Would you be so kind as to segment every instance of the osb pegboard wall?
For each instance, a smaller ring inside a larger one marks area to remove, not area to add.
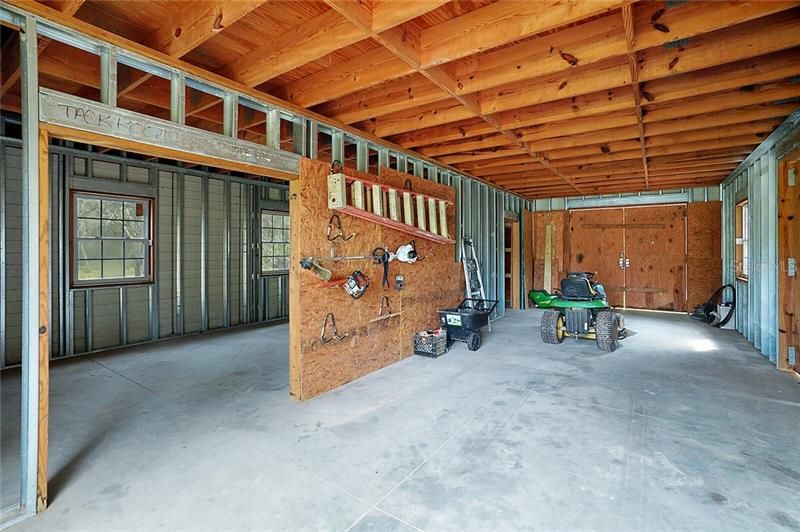
[[[421,260],[412,265],[393,260],[389,266],[390,289],[381,287],[383,267],[368,260],[326,262],[321,264],[332,271],[334,279],[346,277],[356,269],[369,276],[370,286],[360,299],[354,300],[339,286],[321,286],[322,281],[316,274],[298,267],[301,257],[329,257],[332,245],[325,236],[331,214],[339,214],[345,235],[356,233],[348,242],[337,241],[335,248],[336,256],[370,255],[377,246],[394,251],[414,238],[407,234],[327,208],[327,176],[330,170],[330,164],[302,159],[299,178],[291,182],[292,262],[290,270],[290,392],[296,399],[308,399],[405,358],[413,353],[413,334],[417,331],[436,327],[438,322],[437,309],[456,306],[464,295],[463,266],[455,261],[454,244],[441,244],[418,238],[415,243]],[[406,180],[411,180],[413,190],[451,201],[456,197],[452,188],[382,167],[380,178],[346,168],[345,174],[402,189]],[[339,335],[349,334],[345,339],[324,344],[319,339],[325,317],[330,311],[334,314]],[[378,315],[381,299],[385,294],[390,298],[392,313],[401,312],[400,316],[370,323]],[[448,206],[449,235],[455,235],[455,205]],[[405,275],[405,288],[399,291],[394,288],[395,274]]]

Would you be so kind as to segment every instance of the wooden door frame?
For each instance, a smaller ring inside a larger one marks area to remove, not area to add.
[[[522,289],[521,280],[521,256],[520,245],[521,241],[520,234],[520,221],[516,219],[504,218],[504,234],[505,228],[510,226],[511,230],[511,258],[510,262],[511,270],[511,301],[510,307],[506,301],[507,308],[517,309],[521,309],[521,293]],[[504,254],[507,248],[509,243],[505,241],[504,246]],[[505,272],[503,272],[504,278],[505,281]]]
[[[187,163],[214,167],[289,180],[291,184],[297,181],[297,176],[287,176],[283,174],[270,174],[268,170],[206,155],[190,153],[168,148],[47,123],[39,122],[37,147],[28,147],[38,151],[39,166],[38,185],[38,201],[39,209],[38,230],[40,242],[38,255],[39,283],[39,331],[38,354],[39,365],[38,384],[37,490],[37,513],[47,509],[48,497],[49,408],[50,374],[49,302],[51,296],[49,282],[49,221],[50,199],[49,144],[51,139],[55,138],[114,149],[167,158]],[[290,217],[292,209],[290,201]]]
[[[778,160],[777,182],[777,240],[776,244],[778,261],[777,268],[777,317],[778,339],[777,366],[779,370],[800,373],[800,361],[798,352],[798,330],[800,319],[796,310],[800,305],[796,288],[800,283],[797,274],[791,279],[788,274],[788,260],[790,256],[800,260],[800,246],[797,241],[800,236],[796,219],[790,220],[789,215],[795,216],[800,208],[797,183],[791,188],[788,184],[788,171],[790,166],[800,163],[800,148],[796,148],[786,154]],[[794,366],[790,365],[789,347],[796,347]]]

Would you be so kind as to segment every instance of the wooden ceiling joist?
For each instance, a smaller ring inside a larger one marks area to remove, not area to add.
[[[339,98],[353,93],[355,87],[366,89],[382,84],[388,79],[394,79],[412,74],[414,70],[409,64],[397,58],[394,53],[382,46],[371,51],[280,87],[276,92],[279,96],[299,105],[308,107]]]
[[[197,4],[149,3],[147,13],[129,12],[121,4],[108,5],[109,17],[102,17],[103,0],[92,0],[79,12],[80,0],[59,0],[46,3],[139,43],[161,56],[191,62],[186,71],[205,69],[212,80],[227,77],[254,94],[265,90],[267,102],[283,97],[289,110],[301,107],[456,166],[459,170],[533,197],[686,186],[718,182],[799,105],[800,94],[800,4],[790,0],[666,2],[662,0],[573,0],[530,2],[514,0],[329,0],[283,3],[272,0],[208,1]],[[40,78],[48,86],[87,98],[98,98],[100,78],[98,57],[55,42],[40,54]],[[117,101],[126,108],[161,117],[169,116],[170,82],[120,64]],[[223,107],[218,96],[192,90],[187,98],[187,124],[213,131],[221,130]],[[18,43],[11,39],[3,46],[2,109],[19,108]],[[265,140],[265,115],[239,113],[239,136],[259,143]],[[38,5],[30,0],[8,0],[25,8]],[[51,10],[32,10],[50,17]],[[69,26],[74,19],[56,19]]]
[[[364,39],[364,33],[335,11],[330,10],[325,13],[283,34],[267,40],[263,45],[252,50],[221,70],[220,74],[245,85],[253,87],[311,61],[318,59],[333,51]]]
[[[620,0],[595,0],[584,2],[573,0],[558,3],[546,2],[518,2],[514,0],[499,0],[499,1],[456,18],[424,30],[420,38],[422,66],[427,67],[442,64],[560,27],[606,12],[620,6]]]

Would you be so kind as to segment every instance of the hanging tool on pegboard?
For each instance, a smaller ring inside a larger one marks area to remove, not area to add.
[[[351,240],[357,233],[352,233],[345,238],[343,227],[339,215],[335,214],[330,217],[327,228],[326,235],[328,241],[334,242],[338,240],[345,241]]]
[[[339,335],[337,328],[335,317],[333,313],[328,313],[325,317],[322,328],[320,338],[321,343],[326,344],[331,342],[335,340],[338,341],[348,338],[349,334]],[[326,331],[330,322],[331,327],[333,335],[326,338]]]
[[[358,299],[361,298],[368,288],[370,282],[368,277],[360,271],[356,270],[347,278],[343,285],[344,290],[354,299]]]

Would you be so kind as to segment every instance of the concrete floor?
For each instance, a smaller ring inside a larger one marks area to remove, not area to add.
[[[592,342],[571,340],[558,347],[545,347],[539,338],[539,311],[516,312],[496,324],[480,351],[471,353],[460,343],[441,359],[412,357],[315,400],[297,404],[288,398],[287,386],[287,325],[199,336],[55,364],[52,372],[50,477],[51,509],[11,530],[284,529],[388,530],[441,529],[800,530],[800,421],[800,386],[794,377],[779,373],[735,332],[716,330],[679,315],[628,312],[627,325],[636,332],[616,353],[600,353]]]

